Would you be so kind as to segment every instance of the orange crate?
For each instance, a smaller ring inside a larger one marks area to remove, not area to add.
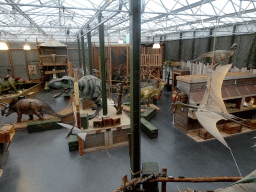
[[[4,143],[9,142],[11,141],[15,133],[14,125],[10,124],[7,124],[3,125],[0,129],[0,143]]]

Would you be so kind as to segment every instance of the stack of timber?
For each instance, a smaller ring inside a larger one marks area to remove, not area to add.
[[[61,119],[59,118],[53,118],[55,119],[50,119],[34,121],[30,121],[27,125],[27,129],[28,133],[38,132],[43,131],[57,129],[59,129],[63,127],[58,124],[56,124],[61,122]]]

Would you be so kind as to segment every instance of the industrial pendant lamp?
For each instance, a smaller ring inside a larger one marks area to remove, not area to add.
[[[153,40],[153,49],[160,49],[160,43],[155,43],[154,41],[154,37]]]
[[[23,49],[26,50],[31,50],[30,46],[28,45],[24,45]]]
[[[2,42],[0,42],[0,50],[8,50],[8,47],[6,43]]]

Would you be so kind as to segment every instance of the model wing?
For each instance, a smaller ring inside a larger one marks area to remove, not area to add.
[[[73,127],[73,132],[76,133],[80,133],[85,132],[83,130],[76,127],[72,126],[68,124],[61,123],[57,123],[60,125],[65,128],[69,129],[70,131]]]
[[[219,120],[224,119],[223,116],[220,115],[216,113],[209,111],[198,111],[195,113],[198,120],[201,125],[213,136],[224,145],[229,149],[230,149],[223,137],[220,133],[216,126],[216,124]]]
[[[220,66],[213,72],[212,73],[208,80],[205,92],[202,100],[200,104],[200,108],[204,108],[204,107],[213,109],[220,112],[228,113],[222,97],[221,90],[222,84],[227,72],[231,68],[232,64],[227,64],[229,65]]]

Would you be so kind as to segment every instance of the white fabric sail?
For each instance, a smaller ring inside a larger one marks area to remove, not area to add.
[[[221,91],[222,84],[227,72],[231,68],[232,64],[227,64],[229,65],[220,66],[213,72],[212,73],[207,83],[206,89],[202,100],[200,104],[199,108],[195,114],[200,124],[211,134],[219,141],[229,149],[230,149],[226,142],[220,133],[216,126],[216,124],[219,120],[224,119],[226,119],[224,117],[212,111],[228,113],[222,98]]]

